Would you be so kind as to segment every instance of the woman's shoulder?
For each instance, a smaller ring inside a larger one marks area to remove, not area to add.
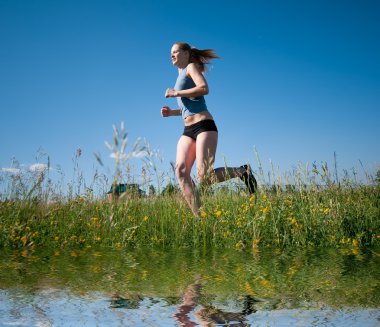
[[[192,63],[192,62],[188,64],[186,68],[188,70],[186,71],[193,70],[198,70],[199,72],[200,68],[199,65],[196,63]]]
[[[198,64],[196,63],[189,63],[186,68],[186,72],[187,76],[191,76],[192,74],[196,72],[197,73],[201,73],[201,70]]]

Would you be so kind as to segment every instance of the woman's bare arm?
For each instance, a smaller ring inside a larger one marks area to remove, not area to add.
[[[188,97],[186,98],[193,97],[197,97],[205,95],[209,93],[209,89],[206,80],[196,64],[190,63],[187,67],[187,73],[195,83],[195,87],[189,89],[176,91],[176,90],[169,88],[166,90],[165,97]]]
[[[163,106],[161,110],[161,114],[163,117],[176,116],[181,116],[181,110],[179,109],[169,109],[171,108],[167,106]]]

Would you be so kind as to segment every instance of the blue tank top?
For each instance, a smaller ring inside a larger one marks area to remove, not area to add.
[[[198,97],[189,97],[191,98],[183,97],[177,97],[177,102],[183,118],[184,119],[189,116],[208,110],[203,95]],[[186,77],[187,66],[178,76],[174,89],[177,91],[184,90],[192,88],[196,86],[193,80],[187,76]]]

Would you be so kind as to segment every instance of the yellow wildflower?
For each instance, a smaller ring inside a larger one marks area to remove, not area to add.
[[[351,241],[350,237],[349,239],[348,237],[347,239],[343,237],[340,242],[342,244],[350,243]]]
[[[269,210],[269,208],[268,207],[264,207],[262,210],[263,214],[266,214]]]
[[[354,247],[358,247],[359,243],[356,239],[354,239],[352,240],[352,244]]]
[[[291,277],[292,276],[297,272],[298,268],[298,267],[294,265],[288,269],[287,275]]]
[[[239,242],[235,244],[235,248],[238,250],[241,250],[245,247],[243,241],[240,240]]]
[[[219,211],[215,211],[217,212],[215,213],[217,217],[220,217],[222,215],[222,211],[221,210],[217,210]]]
[[[144,222],[148,221],[149,217],[148,219],[148,216],[144,216],[144,219],[143,217]]]
[[[352,249],[351,253],[352,251],[352,254],[356,255],[360,254],[360,250],[356,248]]]
[[[20,240],[21,240],[24,246],[25,246],[27,241],[27,237],[26,236],[22,236]]]

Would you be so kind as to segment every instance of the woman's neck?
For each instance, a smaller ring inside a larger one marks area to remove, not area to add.
[[[187,62],[188,63],[178,65],[177,68],[178,66],[178,72],[180,73],[187,67],[189,63]]]

